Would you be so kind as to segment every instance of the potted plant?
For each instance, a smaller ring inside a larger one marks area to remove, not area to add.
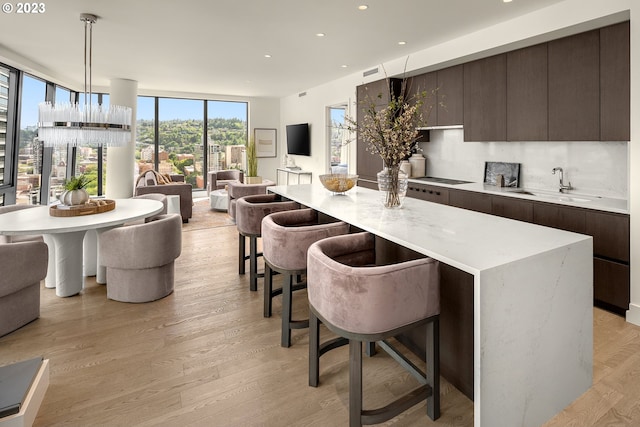
[[[414,150],[419,149],[417,142],[420,135],[418,127],[426,125],[427,121],[422,112],[422,106],[429,94],[422,92],[412,96],[408,94],[407,85],[407,79],[403,78],[399,94],[390,92],[390,98],[387,104],[381,107],[379,105],[382,94],[375,96],[367,96],[358,107],[365,111],[361,122],[348,117],[345,118],[346,125],[345,129],[351,132],[357,132],[370,153],[380,155],[384,164],[383,170],[377,174],[379,190],[383,192],[383,205],[388,208],[397,208],[402,206],[408,184],[408,175],[400,169],[400,162],[408,157]]]
[[[85,204],[89,199],[89,195],[85,189],[88,184],[94,180],[83,174],[71,177],[64,182],[64,190],[59,197],[60,202],[65,205],[72,206]]]
[[[244,178],[244,184],[254,184],[263,182],[261,176],[257,176],[257,164],[258,160],[257,157],[255,141],[253,137],[250,137],[247,143],[246,148],[246,153],[247,169]]]

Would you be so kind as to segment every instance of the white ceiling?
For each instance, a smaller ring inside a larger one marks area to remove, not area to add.
[[[362,71],[442,42],[562,1],[558,0],[513,0],[510,4],[499,0],[141,0],[44,0],[46,11],[42,14],[0,14],[0,63],[5,58],[24,59],[22,69],[34,69],[74,89],[81,90],[83,83],[83,24],[79,18],[81,13],[91,13],[100,17],[93,29],[94,36],[93,87],[108,87],[110,78],[136,79],[141,92],[184,92],[238,96],[278,97],[291,95],[346,75]],[[367,11],[358,11],[359,4],[368,4]],[[316,37],[319,32],[326,33],[325,37]]]

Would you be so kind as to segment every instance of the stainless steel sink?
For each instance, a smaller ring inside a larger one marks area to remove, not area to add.
[[[527,195],[532,196],[543,199],[565,202],[583,203],[587,203],[602,198],[599,196],[595,196],[578,194],[574,194],[556,193],[535,190],[518,189],[509,192],[513,193]]]

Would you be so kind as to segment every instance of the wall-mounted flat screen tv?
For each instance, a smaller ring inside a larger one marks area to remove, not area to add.
[[[310,156],[311,149],[310,144],[309,124],[307,123],[300,124],[288,125],[286,126],[287,148],[287,154],[292,155],[297,155]]]

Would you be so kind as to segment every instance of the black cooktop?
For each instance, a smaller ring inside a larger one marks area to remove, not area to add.
[[[430,182],[447,184],[452,185],[471,183],[471,181],[468,181],[452,179],[446,178],[432,177],[426,176],[428,177],[424,177],[416,178],[416,179]]]

